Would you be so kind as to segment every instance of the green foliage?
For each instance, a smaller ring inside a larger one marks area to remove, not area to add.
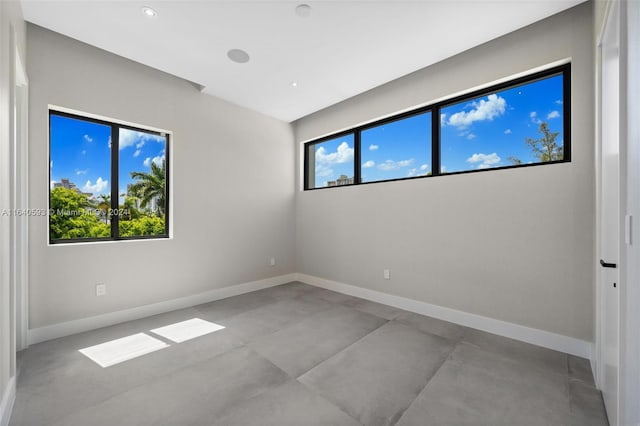
[[[99,201],[97,205],[97,208],[101,211],[101,215],[104,219],[104,223],[107,224],[109,219],[110,219],[108,213],[111,208],[111,199],[110,195],[105,195],[103,194],[99,196]]]
[[[548,123],[541,122],[539,126],[539,131],[543,136],[539,139],[526,138],[525,143],[532,152],[535,157],[541,162],[545,162],[561,160],[563,159],[563,147],[556,144],[556,139],[560,132],[551,132],[548,127]],[[506,159],[514,165],[519,165],[523,164],[521,159],[515,156],[511,156]]]
[[[108,196],[103,196],[96,206],[85,195],[71,189],[60,187],[51,190],[50,201],[51,212],[50,217],[50,236],[51,240],[70,239],[95,238],[111,237],[111,225],[102,221],[109,209]],[[150,215],[145,215],[135,208],[135,199],[128,197],[120,208],[128,211],[128,215],[120,215],[119,220],[119,231],[121,237],[161,235],[165,234],[165,221],[164,216]]]
[[[140,206],[143,208],[148,207],[154,198],[157,199],[157,205],[156,216],[163,216],[165,211],[165,180],[165,160],[163,160],[160,166],[151,161],[151,173],[137,172],[131,172],[131,177],[138,181],[131,185],[130,192],[140,200]]]
[[[563,159],[563,147],[558,145],[556,142],[559,132],[551,132],[548,127],[548,123],[541,122],[539,126],[539,132],[542,133],[542,137],[538,139],[526,138],[525,143],[531,150],[534,155],[538,158],[540,162],[545,162],[561,160]]]
[[[119,233],[121,237],[158,235],[163,235],[165,232],[165,222],[164,217],[152,216],[143,216],[136,219],[126,220],[119,220]]]
[[[120,217],[120,221],[125,220],[137,219],[142,217],[143,213],[136,208],[136,201],[139,200],[135,197],[130,196],[126,196],[123,205],[120,205],[120,209],[125,211],[128,213],[125,215]]]
[[[64,239],[109,237],[110,235],[110,227],[99,220],[86,196],[73,190],[60,187],[51,190],[50,197],[50,236],[51,240]]]

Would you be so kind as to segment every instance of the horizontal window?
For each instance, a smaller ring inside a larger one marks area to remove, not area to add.
[[[568,64],[508,82],[352,129],[339,135],[334,135],[305,144],[305,189],[425,177],[486,170],[510,168],[570,161],[570,65]]]
[[[563,117],[564,113],[563,88],[563,77],[559,74],[471,99],[466,100],[441,108],[441,172],[445,173],[563,160]]]
[[[169,135],[58,111],[49,110],[50,142],[49,239],[51,243],[153,238],[165,238],[169,235],[167,210],[169,197],[167,156],[169,151]]]
[[[425,176],[430,174],[431,160],[431,112],[426,112],[406,118],[400,119],[366,129],[361,131],[361,182],[371,182],[398,179],[415,176]]]
[[[354,183],[354,170],[355,166],[354,159],[354,134],[350,133],[342,136],[320,141],[312,144],[307,144],[307,150],[306,154],[307,164],[307,187],[312,188],[327,187],[349,185]]]

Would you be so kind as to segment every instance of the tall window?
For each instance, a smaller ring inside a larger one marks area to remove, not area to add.
[[[376,122],[351,129],[340,136],[331,136],[305,144],[305,190],[346,184],[360,184],[393,180],[406,179],[555,163],[569,162],[571,158],[570,139],[570,64],[568,64],[421,108]],[[349,160],[342,163],[341,175],[348,179],[323,181],[320,175],[338,170],[333,165],[348,156],[340,154],[349,154]],[[333,167],[326,166],[330,160]]]
[[[168,203],[169,199],[168,172],[169,134],[152,131],[63,112],[49,110],[50,146],[49,239],[51,243],[156,238],[165,238],[169,236],[168,221]]]

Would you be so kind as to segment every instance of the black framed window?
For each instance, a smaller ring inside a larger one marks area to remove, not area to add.
[[[352,132],[317,141],[306,145],[306,187],[311,188],[330,187],[337,186],[350,185],[354,183],[355,155],[355,140]]]
[[[49,242],[58,243],[159,238],[169,238],[169,134],[50,109],[49,114]]]
[[[416,176],[428,176],[431,172],[431,140],[432,136],[431,125],[432,119],[429,111],[389,121],[361,130],[361,182],[372,182],[399,179]]]
[[[385,181],[464,173],[565,162],[571,162],[570,129],[570,63],[493,86],[352,129],[339,135],[333,135],[305,144],[305,190],[339,185],[318,184],[317,150],[326,144],[334,149],[337,140],[347,134],[354,143],[348,146],[355,159],[349,172],[343,175],[354,177],[348,184],[362,184]]]

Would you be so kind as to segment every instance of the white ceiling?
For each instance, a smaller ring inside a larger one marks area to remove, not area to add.
[[[352,1],[303,0],[299,1],[165,0],[81,0],[70,1],[48,0],[21,0],[25,20],[201,85],[204,92],[288,122],[304,116],[549,16],[576,5],[585,0],[474,0]],[[227,51],[234,48],[243,49],[250,54],[251,60],[244,64],[232,63],[227,57]],[[312,6],[311,16],[305,18],[298,16],[294,10],[301,2]],[[149,18],[141,12],[144,5],[157,10],[157,17]]]

